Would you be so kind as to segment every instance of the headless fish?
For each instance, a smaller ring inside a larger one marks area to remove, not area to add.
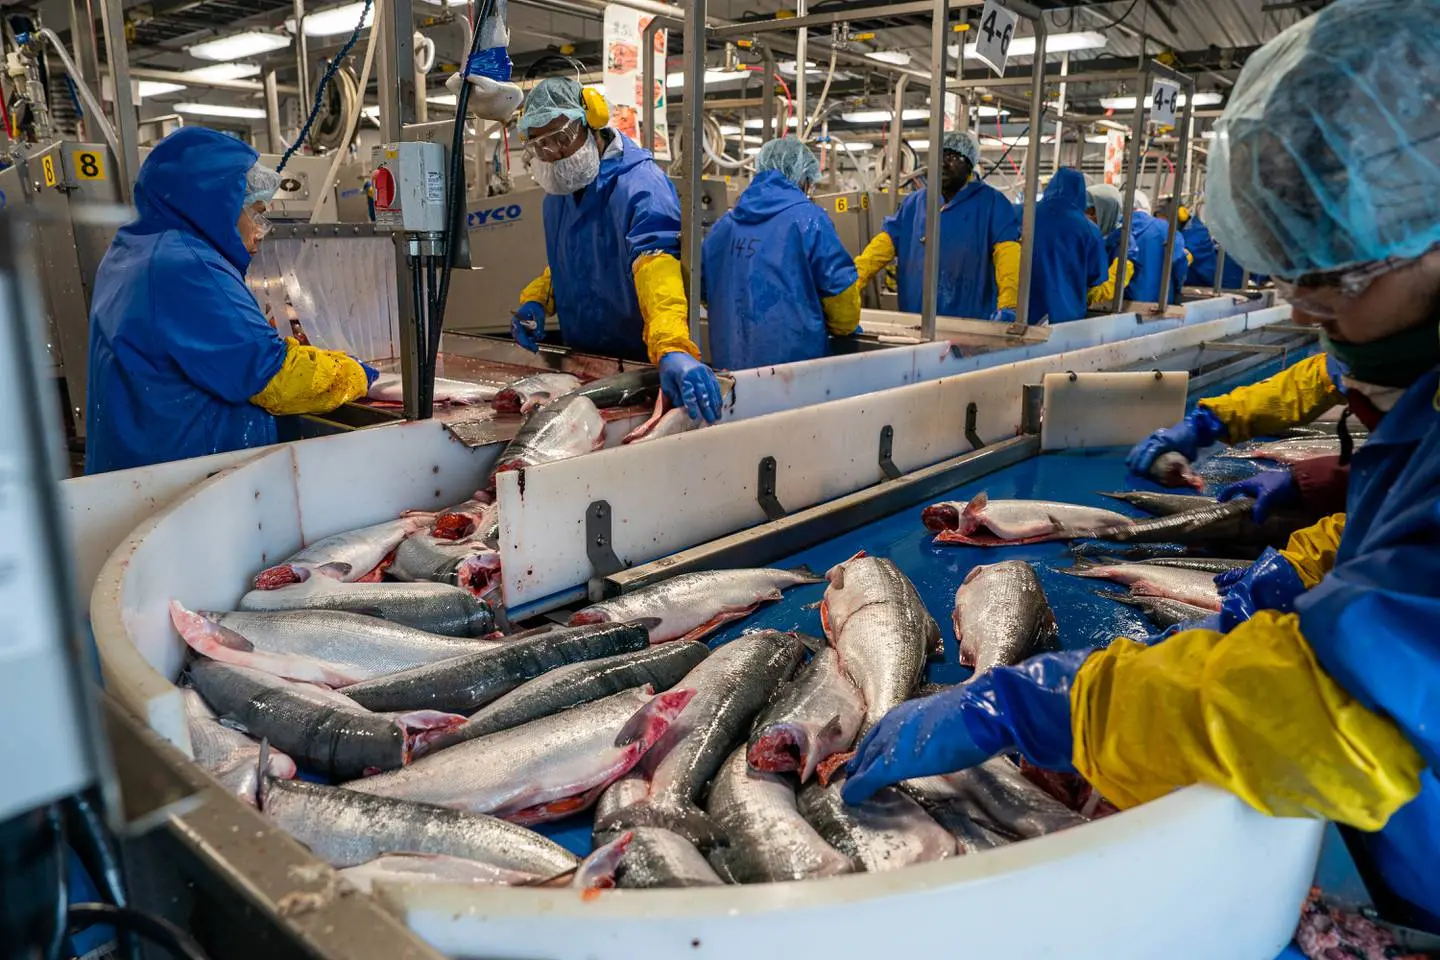
[[[1031,500],[1005,500],[991,501],[983,491],[967,502],[941,502],[925,508],[921,516],[925,526],[936,533],[935,543],[987,546],[1014,545],[1090,536],[1092,530],[1126,525],[1130,519],[1116,512],[1060,502]]]

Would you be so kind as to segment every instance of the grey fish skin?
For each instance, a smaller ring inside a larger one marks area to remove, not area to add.
[[[231,793],[244,802],[255,807],[261,782],[259,769],[260,743],[240,732],[222,724],[194,688],[184,688],[181,692],[184,701],[186,721],[194,759]],[[294,761],[281,751],[271,748],[268,754],[265,774],[282,779],[292,779],[297,771]]]
[[[342,868],[370,861],[388,853],[419,853],[455,856],[541,876],[552,876],[577,866],[580,859],[534,831],[493,817],[301,781],[269,781],[263,799],[263,813],[333,867]]]
[[[195,687],[220,716],[236,721],[255,737],[266,738],[307,770],[338,779],[359,777],[368,771],[396,769],[407,761],[410,749],[404,728],[396,720],[373,714],[357,705],[347,708],[343,695],[306,684],[295,683],[245,668],[209,660],[196,660],[189,669]]]
[[[794,789],[785,777],[750,769],[743,750],[737,750],[730,756],[715,779],[708,804],[709,814],[728,839],[727,845],[712,851],[711,858],[721,875],[734,883],[758,883],[800,880],[854,873],[856,866],[849,857],[832,847],[800,814]]]
[[[647,367],[640,369],[625,371],[591,381],[570,392],[590,399],[600,409],[638,404],[653,398],[660,388],[660,376],[658,368]]]
[[[413,667],[495,648],[500,643],[468,638],[457,638],[430,633],[386,620],[342,611],[289,610],[270,612],[237,611],[205,614],[210,620],[248,640],[256,649],[272,653],[309,655],[328,662],[350,665],[367,677],[379,676]]]
[[[972,568],[956,592],[952,619],[959,648],[960,664],[973,666],[972,679],[995,667],[1019,663],[1034,653],[1054,646],[1057,632],[1054,616],[1034,569],[1024,561],[1012,560]]]
[[[1119,563],[1113,564],[1095,563],[1077,559],[1074,566],[1060,571],[1079,577],[1108,580],[1128,586],[1134,594],[1167,598],[1207,609],[1207,614],[1220,611],[1220,596],[1212,575],[1207,572],[1137,563]]]
[[[1065,806],[1027,779],[1014,764],[1004,757],[995,757],[967,770],[923,779],[930,802],[950,805],[983,827],[1016,840],[1032,838],[1087,823],[1087,818]]]
[[[1244,459],[1271,460],[1288,464],[1319,457],[1338,456],[1342,451],[1341,441],[1338,435],[1296,438],[1254,444],[1249,446],[1232,448],[1224,453],[1227,457]],[[1363,445],[1366,438],[1362,436],[1355,441],[1356,449]]]
[[[1185,543],[1238,540],[1243,538],[1247,529],[1255,529],[1250,517],[1255,502],[1249,497],[1240,497],[1225,503],[1208,503],[1188,511],[1090,531],[1087,536],[1096,539],[1126,542],[1178,542]]]
[[[567,664],[643,649],[649,641],[643,625],[619,623],[551,631],[524,639],[500,642],[498,646],[478,653],[415,668],[346,687],[346,695],[368,709],[377,711],[431,709],[470,714],[524,683],[548,671]]]
[[[774,773],[796,771],[802,783],[808,780],[820,763],[832,755],[848,750],[853,744],[865,715],[865,703],[857,687],[841,666],[839,656],[834,649],[826,647],[814,655],[792,682],[784,686],[757,723],[748,744],[747,760],[754,769]]]
[[[958,854],[964,855],[981,852],[1014,842],[1014,837],[997,831],[972,819],[967,805],[956,802],[954,789],[943,777],[922,777],[901,782],[897,787],[917,801],[934,820],[949,832],[955,840]]]
[[[467,722],[441,741],[440,746],[447,746],[506,729],[629,689],[648,685],[655,691],[667,690],[677,684],[709,654],[708,648],[703,643],[685,642],[645,648],[638,651],[574,663],[556,668],[522,684],[472,715]]]
[[[241,598],[239,610],[254,612],[289,610],[336,610],[370,615],[425,631],[455,637],[481,637],[494,629],[494,614],[488,605],[461,588],[437,583],[340,583],[322,577],[312,577],[308,581],[272,590],[252,590]]]
[[[1210,609],[1167,598],[1100,591],[1098,595],[1141,610],[1150,621],[1159,627],[1166,628],[1178,624],[1202,619],[1215,613]]]
[[[927,612],[914,587],[894,563],[884,558],[857,556],[837,565],[826,574],[829,581],[821,606],[821,619],[827,636],[839,654],[842,665],[859,688],[866,703],[866,715],[861,734],[895,706],[909,698],[921,677],[928,652],[941,646],[938,626]]]
[[[487,480],[493,488],[495,473],[510,470],[519,470],[584,454],[599,448],[604,439],[604,421],[594,403],[584,396],[568,395],[555,400],[529,415],[520,429],[498,458]]]
[[[718,839],[714,826],[696,804],[701,792],[779,686],[794,671],[804,649],[798,637],[773,631],[759,631],[742,636],[719,648],[684,677],[679,686],[696,691],[694,698],[641,764],[650,785],[647,798],[596,820],[595,830],[604,832],[641,826],[659,826],[674,831],[704,849]]]
[[[1152,516],[1168,516],[1193,510],[1197,508],[1218,503],[1214,498],[1190,494],[1163,493],[1147,491],[1117,491],[1115,492],[1101,492],[1099,495],[1126,503]]]
[[[1249,567],[1253,564],[1253,560],[1203,557],[1158,557],[1135,561],[1146,565],[1170,567],[1208,572],[1216,575],[1233,570]]]
[[[786,570],[774,568],[754,568],[683,574],[623,596],[585,607],[572,616],[570,625],[621,620],[652,620],[651,638],[654,644],[677,639],[696,640],[711,632],[724,623],[746,615],[765,601],[780,599],[783,589],[822,581],[807,570]]]
[[[642,827],[634,830],[632,842],[620,860],[616,875],[616,887],[630,889],[681,888],[720,885],[724,883],[705,858],[693,844],[671,831],[656,827]]]
[[[814,781],[801,789],[798,799],[799,811],[828,843],[852,859],[866,872],[881,872],[953,856],[957,850],[955,838],[931,817],[917,801],[893,787],[886,787],[857,808],[847,805],[841,796],[844,776],[831,779],[828,787]]]

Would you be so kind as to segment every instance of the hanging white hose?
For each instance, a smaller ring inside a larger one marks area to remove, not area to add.
[[[93,122],[98,129],[117,160],[122,159],[117,135],[100,105],[87,85],[62,42],[52,29],[46,27],[39,30],[39,34],[50,43],[61,60],[87,112],[86,122]]]
[[[808,140],[815,126],[822,114],[827,96],[835,74],[837,51],[832,46],[827,76],[816,104],[815,108],[800,137],[801,141]]]
[[[746,169],[753,168],[755,160],[753,156],[747,158],[743,156],[737,160],[725,154],[716,152],[711,144],[711,137],[707,136],[703,138],[703,147],[706,154],[716,166],[725,169]],[[707,133],[713,130],[714,135],[723,145],[725,137],[720,130],[718,121],[710,116],[705,117]],[[741,141],[743,155],[743,130],[742,128]]]
[[[311,223],[318,223],[320,215],[326,204],[326,198],[331,196],[338,178],[339,170],[346,158],[350,141],[354,134],[363,106],[377,44],[376,37],[381,31],[372,25],[366,43],[366,52],[353,103],[353,107],[347,116],[345,130],[320,190],[315,196],[321,198],[310,218]],[[383,0],[374,0],[372,24],[383,23]]]
[[[414,35],[415,61],[415,67],[418,72],[426,74],[433,68],[436,57],[434,40],[417,31]]]

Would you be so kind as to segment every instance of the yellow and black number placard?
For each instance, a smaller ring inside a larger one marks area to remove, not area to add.
[[[76,151],[72,156],[75,175],[78,180],[102,180],[106,179],[103,156],[97,152],[91,151]]]

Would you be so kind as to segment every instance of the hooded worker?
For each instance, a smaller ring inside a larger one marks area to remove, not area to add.
[[[719,384],[688,335],[688,305],[679,259],[680,206],[674,187],[649,154],[609,124],[609,108],[601,94],[569,78],[546,78],[530,92],[517,127],[524,137],[527,170],[548,195],[542,205],[548,266],[543,274],[524,288],[511,330],[517,343],[534,352],[544,335],[547,315],[557,314],[564,344],[579,351],[658,364],[664,391],[673,403],[684,406],[692,418],[714,421],[722,410]]]
[[[1058,170],[1048,184],[1041,200],[1036,204],[1032,274],[1029,314],[1033,323],[1063,323],[1083,318],[1086,313],[1088,291],[1106,281],[1107,265],[1105,245],[1097,226],[1085,216],[1088,204],[1084,176],[1078,169],[1065,167]]]
[[[731,370],[824,357],[829,336],[848,336],[856,330],[861,313],[856,266],[840,241],[832,219],[807,196],[820,174],[819,161],[804,143],[792,137],[766,142],[756,157],[756,175],[733,208],[712,227],[703,245],[702,275],[708,309],[710,345],[716,365]]]
[[[1330,819],[1344,825],[1382,917],[1440,933],[1440,705],[1440,380],[1440,115],[1429,102],[1440,75],[1440,5],[1402,0],[1340,0],[1289,29],[1248,59],[1219,123],[1207,181],[1215,238],[1243,261],[1281,281],[1296,321],[1322,326],[1326,349],[1348,367],[1346,404],[1372,432],[1352,456],[1346,512],[1294,533],[1287,544],[1224,582],[1220,621],[1149,646],[1121,637],[1102,649],[1041,654],[1015,666],[995,668],[965,685],[899,706],[874,726],[861,744],[843,793],[858,804],[888,783],[967,768],[1001,752],[1018,752],[1042,768],[1078,771],[1105,797],[1125,809],[1199,782],[1227,789],[1259,811],[1273,815]],[[1251,601],[1244,610],[1230,603],[1237,591]]]
[[[1104,243],[1104,255],[1109,264],[1107,277],[1099,284],[1092,286],[1087,296],[1088,307],[1106,309],[1115,301],[1116,280],[1121,260],[1118,249],[1121,237],[1120,223],[1123,201],[1118,189],[1108,184],[1098,184],[1087,187],[1088,208],[1085,215],[1097,226]],[[1123,288],[1129,285],[1135,273],[1138,248],[1132,233],[1124,260],[1125,266]]]
[[[276,443],[276,415],[326,412],[365,394],[376,372],[341,352],[320,350],[279,336],[263,315],[243,276],[269,227],[263,211],[281,183],[278,173],[258,163],[257,151],[233,137],[203,128],[182,128],[158,143],[141,167],[134,190],[138,219],[119,229],[97,271],[91,305],[85,473],[90,474]]]
[[[950,130],[942,138],[940,253],[937,311],[940,315],[1014,322],[1018,295],[1020,251],[1020,222],[1010,201],[999,191],[972,176],[980,160],[980,145],[974,134]],[[921,312],[923,299],[927,196],[928,186],[909,195],[856,260],[861,288],[891,261],[896,259],[899,310],[912,313]]]
[[[1138,250],[1135,274],[1125,293],[1127,300],[1159,303],[1167,240],[1170,234],[1168,222],[1153,216],[1149,195],[1138,189],[1135,193],[1135,207],[1131,215],[1131,234]],[[1181,293],[1187,274],[1189,261],[1183,237],[1177,230],[1171,255],[1170,295],[1167,301],[1172,305],[1180,302]]]
[[[1186,279],[1187,284],[1204,288],[1213,287],[1215,280],[1215,268],[1218,258],[1218,250],[1208,227],[1193,208],[1182,203],[1176,212],[1177,225],[1185,242],[1186,250],[1191,257]],[[1227,253],[1224,264],[1222,289],[1239,290],[1245,277],[1245,268],[1232,256]],[[1166,220],[1173,197],[1161,204],[1160,218]],[[1264,282],[1267,278],[1253,274],[1250,279],[1255,282]]]

